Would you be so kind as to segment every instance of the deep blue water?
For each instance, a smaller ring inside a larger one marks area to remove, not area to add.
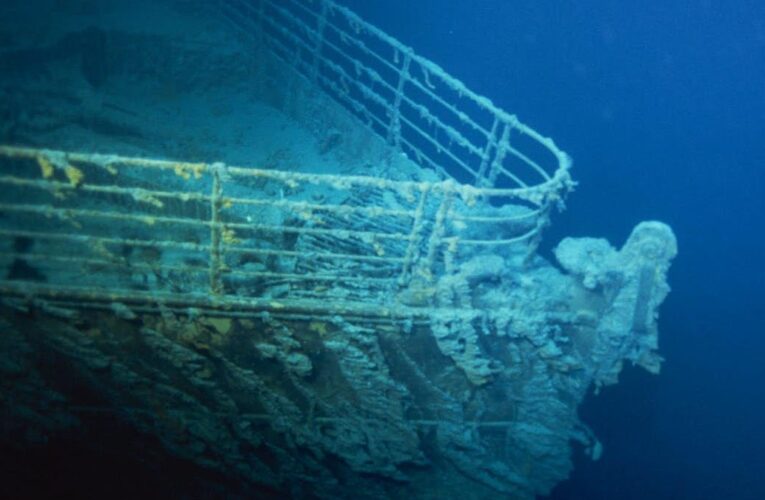
[[[551,246],[566,234],[606,237],[619,246],[637,221],[656,218],[673,225],[681,249],[670,273],[671,294],[661,309],[661,350],[667,360],[658,378],[631,367],[623,372],[620,384],[590,398],[580,412],[604,443],[606,453],[598,463],[579,456],[572,479],[556,488],[552,498],[725,498],[748,499],[765,498],[765,362],[765,330],[761,316],[765,313],[765,244],[763,168],[765,164],[765,3],[754,1],[557,2],[530,0],[477,0],[466,2],[435,0],[345,0],[345,4],[463,80],[469,86],[552,138],[573,156],[579,186],[545,238]]]

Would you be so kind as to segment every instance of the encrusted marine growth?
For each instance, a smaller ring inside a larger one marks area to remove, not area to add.
[[[625,361],[659,372],[657,310],[668,292],[667,271],[678,249],[671,229],[658,221],[640,223],[620,250],[601,238],[565,238],[554,250],[557,266],[536,253],[544,229],[571,189],[570,160],[556,145],[410,49],[330,0],[204,1],[205,23],[219,23],[213,39],[184,45],[168,35],[148,35],[105,28],[94,38],[97,54],[73,73],[57,45],[39,50],[62,77],[52,82],[30,77],[6,61],[0,80],[13,103],[0,102],[14,137],[31,138],[27,147],[0,145],[0,408],[9,445],[21,448],[73,430],[109,428],[104,418],[136,433],[122,458],[144,464],[147,456],[178,459],[220,479],[244,497],[347,498],[450,498],[531,498],[548,492],[571,472],[571,442],[580,442],[595,460],[604,450],[576,413],[589,388],[615,383]],[[239,140],[245,128],[221,133],[235,118],[214,119],[176,141],[172,138],[191,113],[162,129],[163,120],[137,120],[133,107],[156,112],[157,95],[172,102],[184,88],[191,91],[176,113],[181,114],[202,94],[220,90],[217,113],[253,104],[245,122],[271,119],[254,142]],[[110,436],[92,435],[85,447],[108,445]],[[220,493],[201,479],[198,495]],[[145,102],[125,90],[147,88]],[[283,131],[295,143],[277,145]]]

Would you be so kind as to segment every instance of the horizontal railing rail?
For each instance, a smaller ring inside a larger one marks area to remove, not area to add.
[[[538,188],[549,190],[552,196],[562,196],[570,184],[562,180],[569,175],[570,159],[553,142],[496,106],[487,98],[476,94],[433,62],[417,54],[410,48],[331,0],[219,0],[218,5],[223,17],[255,43],[256,51],[264,49],[313,85],[320,88],[360,120],[368,129],[405,153],[421,165],[439,172],[442,176],[475,186],[525,189]]]
[[[0,264],[5,270],[0,289],[18,296],[25,293],[85,298],[112,297],[131,302],[154,299],[176,303],[224,305],[232,311],[246,309],[287,309],[335,312],[352,310],[385,316],[409,316],[436,306],[432,298],[416,303],[398,300],[403,292],[414,286],[433,289],[441,275],[456,272],[461,254],[472,255],[477,249],[503,247],[531,248],[545,221],[551,201],[530,196],[515,213],[473,211],[488,206],[481,201],[514,193],[519,189],[478,188],[448,180],[435,182],[394,181],[366,176],[299,173],[224,165],[220,163],[195,163],[4,146],[0,146]]]

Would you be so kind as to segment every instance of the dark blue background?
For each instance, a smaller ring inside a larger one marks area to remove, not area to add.
[[[727,498],[746,499],[765,498],[765,329],[761,318],[765,307],[765,241],[763,172],[765,152],[765,1],[652,0],[637,2],[522,0],[343,0],[344,4],[390,33],[546,135],[550,136],[575,158],[575,178],[581,183],[547,235],[548,246],[566,235],[606,237],[619,246],[639,220],[658,219],[673,225],[681,248],[670,275],[673,291],[661,311],[661,346],[667,360],[658,378],[631,367],[623,372],[620,384],[588,399],[580,412],[606,445],[603,458],[595,464],[579,456],[572,479],[556,488],[553,498]]]

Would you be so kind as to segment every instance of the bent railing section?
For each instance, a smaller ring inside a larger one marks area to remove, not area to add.
[[[355,116],[370,130],[423,166],[437,171],[442,177],[477,186],[526,189],[537,187],[559,197],[567,187],[562,178],[567,176],[570,160],[553,142],[494,105],[490,100],[473,92],[438,66],[345,8],[330,0],[218,0],[218,6],[228,22],[243,32],[254,45],[253,51],[266,50],[313,85],[320,88]]]

